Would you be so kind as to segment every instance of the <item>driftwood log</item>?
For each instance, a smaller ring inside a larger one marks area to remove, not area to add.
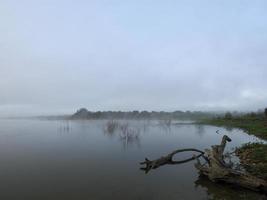
[[[185,163],[200,157],[204,155],[204,152],[197,149],[190,148],[188,149],[182,149],[176,150],[169,154],[158,159],[154,160],[150,160],[147,158],[145,158],[145,160],[146,161],[139,163],[143,165],[143,164],[147,165],[145,167],[141,167],[140,169],[145,171],[147,174],[151,169],[155,169],[163,165],[170,164],[170,165],[175,164],[180,164]],[[175,161],[173,160],[173,156],[178,153],[185,152],[187,152],[185,151],[197,152],[200,154],[196,156],[194,154],[192,157],[185,160],[179,161]]]
[[[174,151],[166,156],[160,158],[155,160],[150,160],[145,157],[145,161],[139,164],[145,164],[146,166],[139,169],[144,170],[147,174],[151,169],[155,169],[166,164],[179,164],[183,163],[188,162],[195,159],[198,161],[195,166],[199,171],[200,174],[206,176],[213,182],[223,182],[231,184],[240,187],[249,189],[255,191],[262,192],[267,194],[267,181],[256,177],[249,174],[249,173],[233,169],[231,163],[226,163],[225,161],[224,150],[227,142],[230,142],[231,140],[228,136],[224,135],[220,145],[215,145],[210,148],[212,149],[206,149],[204,152],[197,149],[182,149]],[[185,152],[186,151],[196,152],[200,153],[197,156],[193,155],[192,157],[185,160],[179,161],[174,161],[173,158],[174,155],[181,152]],[[200,157],[204,158],[205,162],[203,165],[200,161]]]

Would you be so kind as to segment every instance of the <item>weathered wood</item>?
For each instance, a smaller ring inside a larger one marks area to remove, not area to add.
[[[145,161],[139,164],[145,164],[146,166],[139,169],[145,170],[146,173],[152,169],[155,169],[166,164],[179,164],[187,162],[196,159],[197,161],[195,167],[199,170],[200,174],[208,177],[211,181],[216,182],[223,182],[235,185],[241,187],[260,192],[263,192],[267,194],[267,184],[266,180],[261,179],[251,175],[247,172],[243,172],[232,169],[231,163],[226,163],[225,161],[224,150],[227,143],[231,141],[231,140],[228,136],[224,135],[222,139],[221,144],[212,146],[211,149],[206,149],[205,152],[201,151],[197,149],[182,149],[174,151],[166,156],[154,160],[150,160],[146,158]],[[179,161],[174,161],[173,158],[174,155],[181,152],[185,152],[186,151],[199,152],[199,155],[195,156],[195,155],[185,160]],[[199,159],[200,157],[204,158],[205,162],[203,165]]]
[[[145,160],[146,161],[139,163],[143,165],[143,164],[147,165],[145,167],[141,167],[140,169],[145,171],[147,174],[151,169],[155,169],[163,165],[170,164],[181,164],[187,162],[188,162],[195,159],[200,157],[203,156],[204,152],[197,149],[190,148],[188,149],[182,149],[176,150],[167,155],[162,157],[158,159],[152,160],[147,159],[149,158],[145,158]],[[192,157],[181,161],[177,161],[173,160],[173,156],[178,153],[185,152],[187,151],[196,152],[200,153],[199,154],[198,156],[192,156]]]
[[[251,175],[249,173],[245,172],[238,171],[231,168],[231,167],[232,166],[225,162],[223,153],[227,142],[230,142],[231,140],[227,135],[223,136],[222,141],[220,145],[215,145],[210,149],[206,149],[204,155],[209,161],[210,162],[203,165],[202,165],[197,157],[196,156],[197,162],[195,166],[199,171],[201,174],[207,176],[211,181],[216,182],[223,182],[231,184],[252,190],[267,193],[267,183],[266,181]]]

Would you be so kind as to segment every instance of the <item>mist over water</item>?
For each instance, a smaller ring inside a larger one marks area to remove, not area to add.
[[[250,191],[233,188],[228,185],[219,185],[199,176],[194,166],[194,161],[178,165],[166,166],[151,171],[147,174],[140,170],[140,163],[147,157],[153,160],[180,148],[195,148],[203,150],[219,143],[224,134],[228,135],[233,141],[227,145],[227,152],[233,152],[234,148],[248,142],[265,142],[238,129],[225,128],[196,124],[196,120],[213,119],[223,116],[219,121],[245,128],[264,138],[267,131],[265,125],[267,94],[267,0],[246,1],[183,0],[178,1],[110,0],[106,1],[90,0],[45,0],[41,1],[29,0],[0,0],[0,185],[0,199],[55,200],[65,200],[88,199],[92,200],[121,199],[134,200],[181,199],[258,200],[266,197]],[[182,160],[192,156],[189,152],[175,155],[175,159]],[[236,167],[239,159],[234,156]]]
[[[205,199],[214,197],[227,199],[244,199],[244,197],[251,199],[259,199],[261,195],[245,190],[237,190],[225,185],[222,193],[219,185],[213,184],[199,176],[194,166],[195,161],[179,165],[164,166],[146,174],[139,169],[141,161],[146,157],[154,159],[180,148],[197,148],[202,150],[220,142],[222,135],[226,134],[233,139],[227,146],[227,151],[233,151],[233,148],[247,142],[260,140],[237,129],[227,129],[210,126],[186,124],[177,122],[172,125],[147,120],[122,120],[117,122],[123,127],[110,132],[106,130],[107,120],[56,121],[46,120],[29,120],[0,120],[0,156],[1,160],[0,173],[0,198],[5,199],[94,199],[167,199]],[[193,156],[188,153],[175,155],[176,160],[180,160]],[[218,129],[220,134],[215,133]]]

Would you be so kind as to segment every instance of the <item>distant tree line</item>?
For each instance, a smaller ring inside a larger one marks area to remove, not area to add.
[[[243,118],[250,119],[248,118],[255,119],[260,119],[267,118],[267,108],[263,109],[265,110],[259,110],[255,112],[226,112],[223,117],[221,116],[217,117],[220,118],[224,118],[226,120],[231,120],[237,118]]]
[[[71,116],[71,119],[193,119],[191,120],[197,119],[201,119],[215,117],[216,115],[215,113],[198,111],[180,111],[168,112],[162,111],[158,112],[154,111],[132,111],[128,112],[118,111],[99,111],[95,112],[89,111],[85,108],[81,108]]]

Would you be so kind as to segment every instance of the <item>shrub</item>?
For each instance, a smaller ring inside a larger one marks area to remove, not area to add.
[[[232,118],[232,114],[230,112],[226,112],[228,113],[225,113],[225,117],[224,118],[228,120],[231,120]]]

